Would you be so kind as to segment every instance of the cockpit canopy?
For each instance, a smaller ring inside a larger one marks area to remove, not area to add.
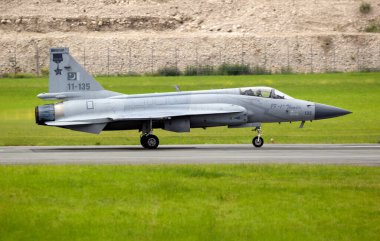
[[[240,88],[240,94],[243,95],[253,96],[266,98],[279,99],[293,99],[293,98],[273,88],[267,87],[246,87],[244,88]]]

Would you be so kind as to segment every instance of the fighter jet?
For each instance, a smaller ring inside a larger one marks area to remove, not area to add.
[[[59,102],[52,104],[40,105],[35,108],[35,115],[36,123],[40,125],[53,126],[84,132],[98,134],[102,131],[121,130],[131,130],[135,129],[141,132],[140,140],[142,147],[149,149],[156,149],[159,144],[159,138],[153,134],[153,129],[159,128],[174,132],[190,132],[190,128],[202,128],[224,126],[231,128],[253,128],[258,132],[252,141],[253,146],[260,147],[264,144],[261,129],[261,123],[275,123],[300,121],[302,127],[306,121],[337,117],[351,113],[352,112],[336,107],[293,98],[271,87],[249,87],[192,91],[176,91],[165,93],[137,94],[129,95],[106,90],[70,55],[68,48],[51,48],[50,56],[49,93],[39,93],[38,97],[44,100],[54,100]]]

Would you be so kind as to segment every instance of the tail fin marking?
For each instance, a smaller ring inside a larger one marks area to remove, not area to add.
[[[96,91],[103,90],[103,87],[69,54],[69,48],[50,48],[50,63],[49,86],[49,93],[70,92],[75,92]]]

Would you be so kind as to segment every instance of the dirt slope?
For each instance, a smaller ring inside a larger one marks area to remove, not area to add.
[[[371,3],[372,8],[369,14],[363,14],[358,10],[362,0],[230,0],[129,0],[103,0],[97,1],[75,0],[2,0],[0,8],[0,18],[3,20],[0,29],[11,31],[51,32],[58,31],[126,31],[130,30],[151,31],[206,32],[234,32],[262,34],[279,33],[285,33],[358,32],[363,31],[369,22],[380,22],[380,2],[374,0],[366,1]]]
[[[46,67],[47,49],[54,46],[67,46],[71,48],[74,55],[83,56],[83,63],[91,57],[98,59],[98,63],[89,66],[93,72],[106,73],[144,72],[148,68],[152,70],[174,64],[181,68],[191,65],[218,65],[225,62],[250,64],[276,71],[290,67],[296,72],[351,71],[367,68],[374,69],[380,68],[380,33],[366,33],[365,29],[371,26],[380,27],[380,0],[366,0],[371,6],[370,12],[365,14],[358,11],[363,0],[192,0],[27,0],[1,0],[0,7],[0,74],[15,71],[38,73],[40,68]],[[123,59],[123,64],[117,72],[113,71],[110,61],[110,55],[115,59]]]

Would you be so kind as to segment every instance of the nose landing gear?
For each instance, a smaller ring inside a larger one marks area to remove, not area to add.
[[[261,138],[262,133],[260,125],[259,127],[256,127],[255,131],[256,130],[258,134],[257,136],[253,138],[252,143],[256,148],[257,148],[261,147],[264,143],[264,141],[262,137]]]

